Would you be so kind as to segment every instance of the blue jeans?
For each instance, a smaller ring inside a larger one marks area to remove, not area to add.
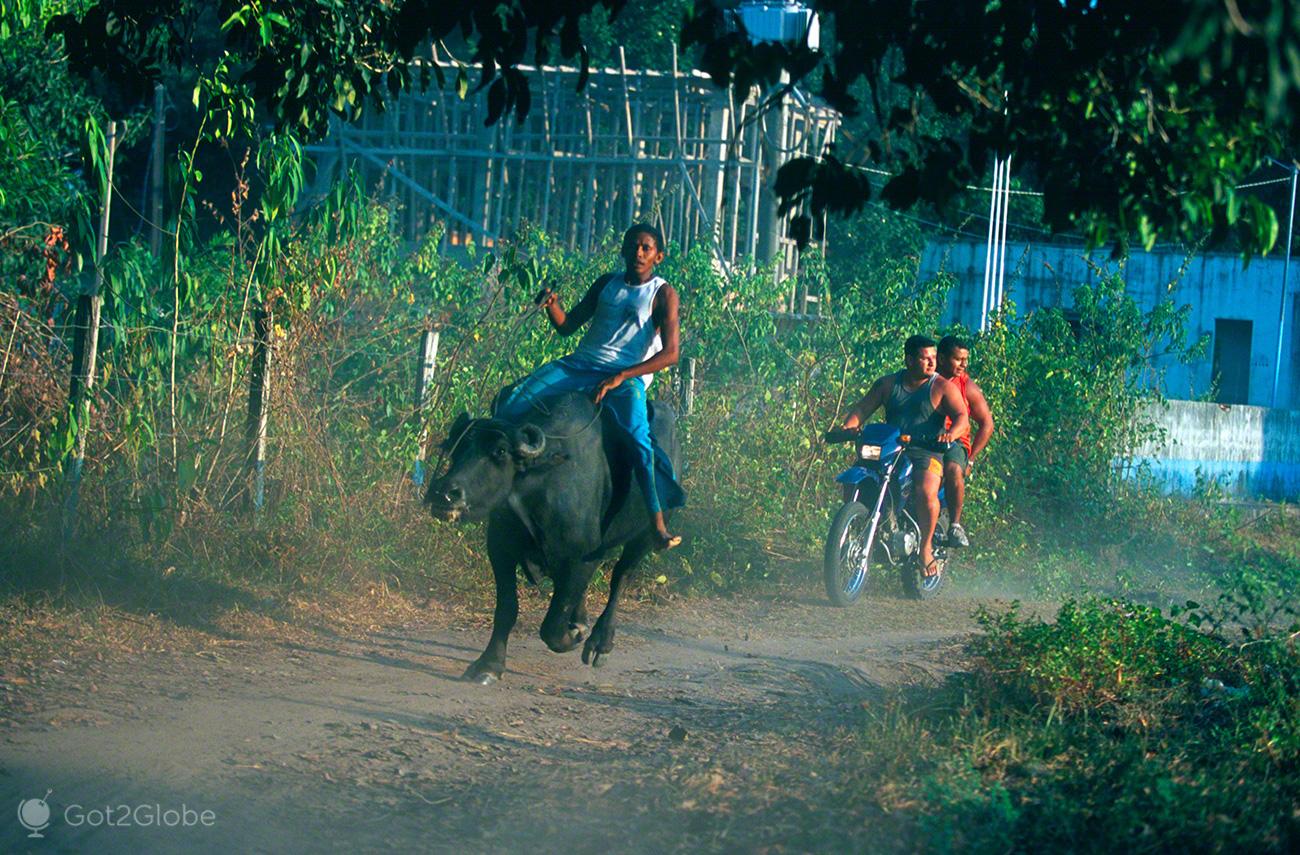
[[[640,377],[630,379],[605,394],[602,404],[612,415],[633,454],[635,477],[643,493],[649,511],[656,514],[663,509],[655,477],[656,454],[652,444],[647,412],[646,386]],[[617,369],[593,364],[568,356],[542,366],[517,385],[497,407],[496,417],[514,421],[525,416],[536,401],[566,392],[593,393],[601,381],[617,373]],[[667,475],[673,489],[680,490],[672,479],[671,466],[665,455],[659,453],[660,467],[668,466]]]

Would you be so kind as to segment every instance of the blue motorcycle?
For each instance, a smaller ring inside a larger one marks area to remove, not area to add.
[[[933,546],[939,572],[926,577],[919,562],[922,533],[911,506],[912,464],[903,452],[913,439],[887,424],[870,424],[858,430],[837,430],[826,433],[827,443],[856,441],[856,463],[835,477],[844,487],[845,501],[833,517],[825,544],[823,569],[827,594],[836,606],[847,606],[857,599],[869,578],[880,578],[898,571],[906,595],[925,601],[937,597],[944,586],[950,562],[947,542],[948,516],[940,486],[940,513]],[[946,451],[948,443],[926,442],[927,449]]]

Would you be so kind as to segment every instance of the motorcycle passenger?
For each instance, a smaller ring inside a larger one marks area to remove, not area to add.
[[[967,407],[956,384],[936,374],[936,341],[921,335],[913,335],[906,340],[904,349],[905,369],[877,379],[867,393],[849,411],[842,423],[842,429],[857,429],[883,404],[886,423],[913,438],[905,452],[914,466],[913,483],[914,510],[922,535],[920,558],[923,574],[927,577],[939,572],[933,549],[933,538],[940,510],[938,494],[943,472],[942,454],[932,446],[935,440],[941,443],[951,442],[968,432],[969,423]]]
[[[967,405],[970,421],[976,425],[973,438],[969,431],[952,444],[943,459],[944,468],[943,483],[950,518],[949,541],[962,548],[969,546],[969,539],[960,522],[964,502],[965,480],[970,476],[975,458],[988,444],[994,431],[994,421],[987,401],[981,389],[968,373],[969,347],[967,342],[955,336],[949,335],[940,340],[937,351],[938,374],[958,386]]]

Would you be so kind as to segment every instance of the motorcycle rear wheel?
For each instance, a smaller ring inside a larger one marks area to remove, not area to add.
[[[832,520],[824,546],[823,573],[827,595],[833,604],[840,607],[848,606],[858,599],[873,566],[878,559],[873,552],[883,533],[883,526],[878,524],[875,532],[871,531],[871,510],[861,503],[854,501],[843,504]]]

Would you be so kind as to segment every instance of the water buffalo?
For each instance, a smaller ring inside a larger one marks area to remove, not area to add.
[[[653,547],[653,534],[625,449],[600,408],[583,395],[565,395],[548,401],[517,424],[497,419],[473,419],[463,413],[452,426],[442,447],[451,460],[446,474],[430,482],[424,500],[435,517],[452,521],[487,520],[486,539],[497,591],[491,639],[483,653],[467,669],[463,678],[487,685],[501,678],[505,668],[507,640],[518,616],[517,569],[521,567],[535,585],[544,574],[555,586],[539,635],[552,651],[565,653],[583,642],[587,629],[586,590],[600,560],[621,546],[621,554],[612,571],[608,603],[584,642],[582,661],[594,665],[613,648],[617,602],[628,574]],[[655,403],[651,415],[652,434],[676,471],[682,471],[675,412],[664,403]]]

